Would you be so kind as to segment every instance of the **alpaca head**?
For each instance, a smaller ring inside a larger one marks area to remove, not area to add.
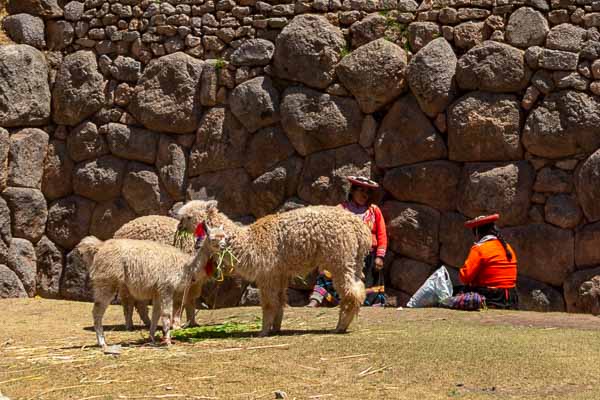
[[[198,225],[199,224],[205,221],[211,221],[214,216],[218,213],[217,205],[219,204],[214,200],[207,201],[199,200],[194,200],[188,202],[179,209],[177,213],[177,218],[179,219],[179,223],[177,229],[178,232],[182,232],[193,233]]]
[[[93,236],[87,236],[81,240],[74,250],[77,250],[81,256],[83,261],[88,267],[92,264],[94,257],[103,241]]]
[[[192,272],[196,279],[198,279],[203,275],[209,275],[211,274],[206,268],[210,259],[226,248],[228,236],[223,227],[223,226],[211,228],[204,222],[201,223],[202,228],[197,231],[203,232],[196,238],[195,248],[197,253],[192,262]]]

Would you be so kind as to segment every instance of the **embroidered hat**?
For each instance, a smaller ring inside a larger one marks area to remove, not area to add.
[[[465,222],[465,227],[469,228],[473,228],[492,223],[496,221],[500,218],[500,215],[496,213],[496,214],[489,215],[485,216],[480,216],[471,220]]]
[[[375,189],[379,187],[378,183],[372,180],[365,177],[359,176],[347,176],[348,181],[353,185],[364,187],[371,189]]]

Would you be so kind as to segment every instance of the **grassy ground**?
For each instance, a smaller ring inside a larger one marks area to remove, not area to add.
[[[91,304],[71,302],[30,299],[0,301],[0,390],[12,399],[140,399],[144,398],[235,399],[274,399],[277,389],[286,392],[291,399],[600,399],[600,319],[593,316],[492,311],[469,313],[436,309],[420,310],[364,309],[349,335],[335,335],[328,332],[336,323],[337,309],[287,309],[282,337],[255,338],[260,309],[242,308],[198,312],[202,325],[227,324],[198,330],[195,343],[179,342],[169,348],[151,346],[144,343],[148,331],[142,329],[132,332],[122,331],[123,319],[119,307],[111,305],[105,319],[108,344],[123,344],[121,356],[107,356],[95,347],[95,336],[91,328]]]

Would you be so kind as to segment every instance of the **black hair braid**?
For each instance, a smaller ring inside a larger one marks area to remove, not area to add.
[[[494,235],[500,242],[505,250],[506,256],[509,261],[512,260],[513,256],[512,252],[508,248],[507,244],[505,240],[502,236],[499,230],[494,223],[483,225],[474,229],[475,234],[479,233],[482,237],[488,235]]]

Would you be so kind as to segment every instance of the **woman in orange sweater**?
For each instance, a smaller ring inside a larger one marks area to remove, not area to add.
[[[351,184],[348,200],[340,204],[339,206],[353,213],[362,219],[372,231],[372,250],[365,260],[365,265],[363,271],[365,276],[366,296],[365,305],[372,306],[385,306],[385,292],[383,271],[384,259],[387,247],[387,237],[385,223],[382,213],[378,206],[372,203],[372,192],[379,187],[377,183],[365,177],[347,176]],[[336,305],[339,299],[333,287],[330,273],[325,270],[317,279],[317,283],[314,288],[309,306],[314,307],[324,304],[331,305]]]
[[[511,246],[503,239],[499,230],[494,222],[499,219],[499,214],[481,217],[466,222],[465,226],[472,229],[476,240],[470,251],[464,266],[460,269],[459,278],[465,286],[455,288],[455,292],[476,292],[486,297],[487,307],[498,308],[518,308],[518,296],[516,288],[517,274],[517,256]]]

